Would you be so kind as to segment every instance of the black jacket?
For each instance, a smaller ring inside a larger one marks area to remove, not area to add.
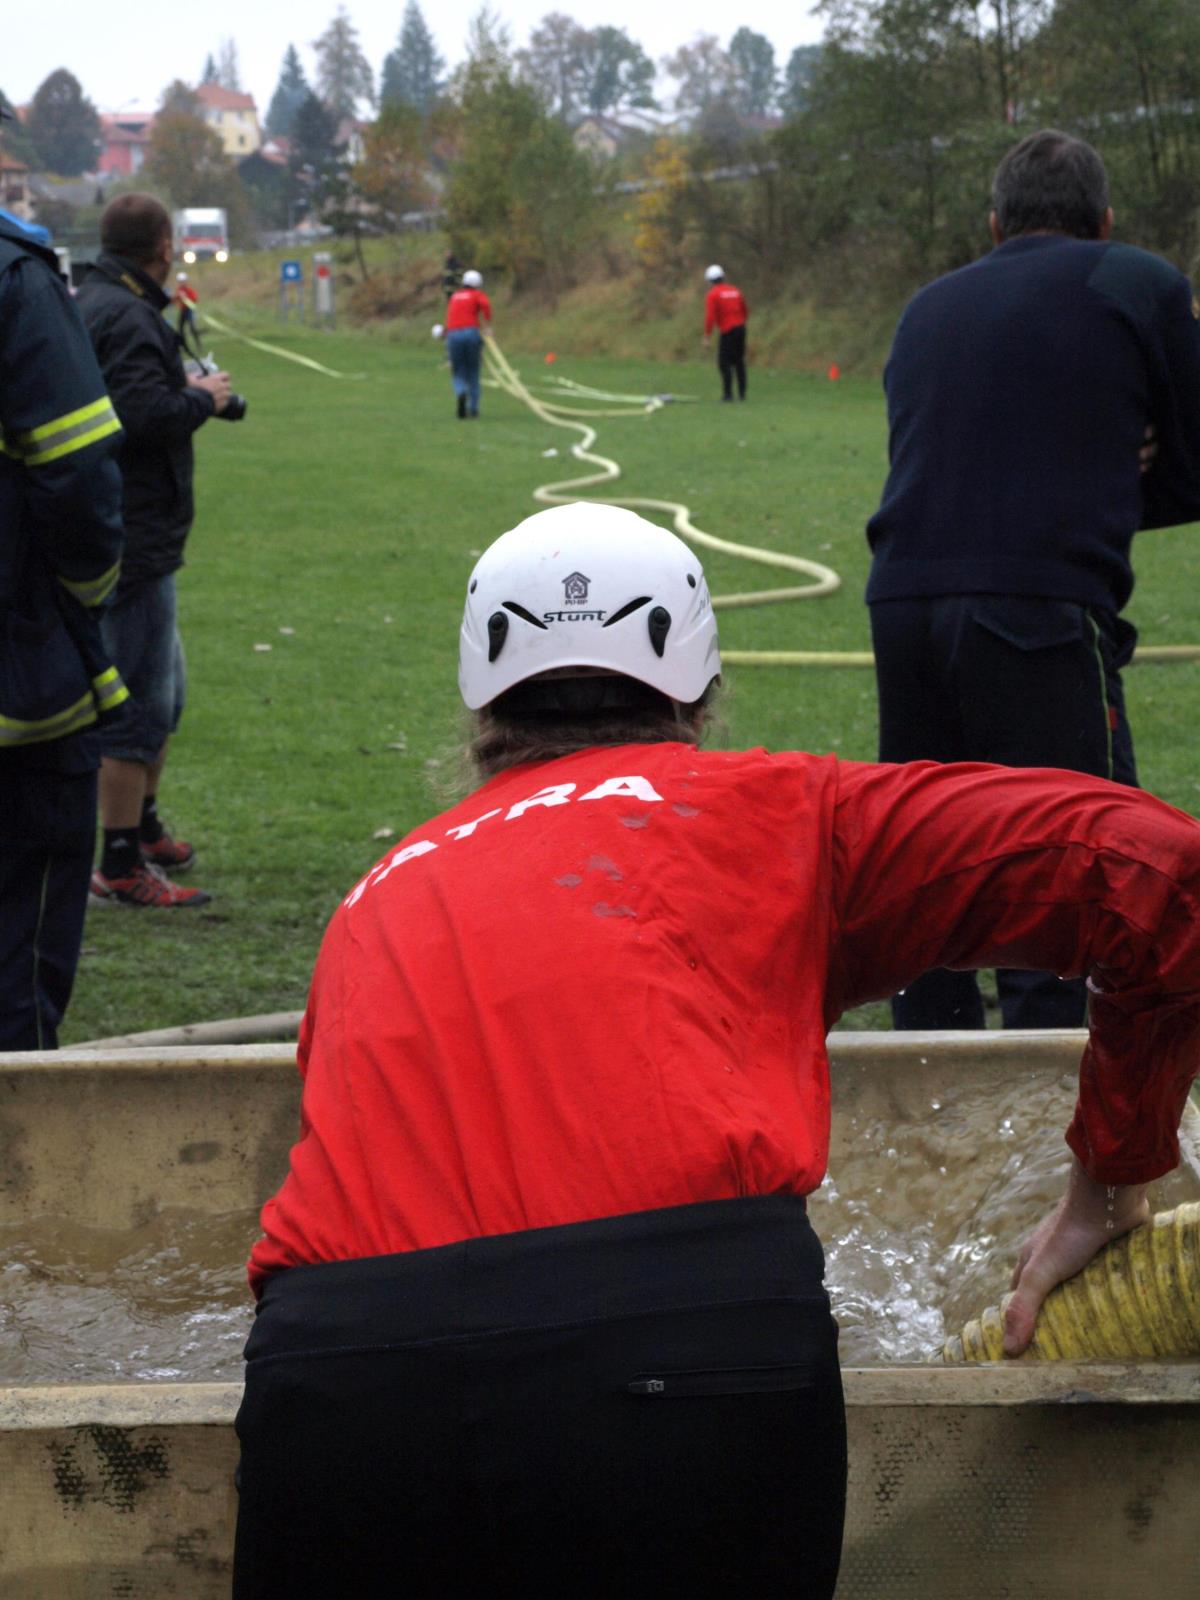
[[[1119,612],[1134,584],[1129,550],[1135,531],[1200,519],[1200,312],[1187,279],[1162,259],[1128,245],[1047,235],[1013,237],[976,262],[920,290],[900,320],[885,376],[890,426],[890,472],[879,509],[867,527],[874,555],[868,601],[971,593],[1043,597]],[[1139,472],[1139,451],[1147,423],[1156,429],[1158,453],[1149,473]]]
[[[213,413],[213,399],[204,391],[188,387],[177,336],[163,316],[170,298],[140,267],[113,256],[101,256],[80,287],[77,301],[125,434],[118,458],[124,483],[123,508],[126,536],[121,586],[172,573],[183,564],[183,548],[194,516],[192,435]]]
[[[59,748],[129,697],[102,647],[97,621],[98,610],[117,581],[121,549],[120,478],[113,456],[121,431],[83,326],[60,277],[55,255],[0,219],[0,751]]]

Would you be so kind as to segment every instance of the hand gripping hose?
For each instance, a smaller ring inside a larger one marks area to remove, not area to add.
[[[1123,1359],[1200,1356],[1200,1201],[1162,1213],[1103,1248],[1082,1271],[1050,1292],[1039,1313],[1032,1342],[1023,1358],[1045,1362],[1099,1358]],[[998,1306],[991,1306],[943,1345],[942,1359],[945,1364],[1002,1360],[1002,1318],[1008,1297]]]

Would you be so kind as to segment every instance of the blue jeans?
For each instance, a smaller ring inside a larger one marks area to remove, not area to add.
[[[121,589],[99,619],[104,643],[131,694],[123,716],[113,726],[102,730],[102,749],[105,757],[151,765],[156,761],[170,734],[178,728],[186,698],[186,666],[176,621],[176,595],[174,574],[139,582],[126,591]]]
[[[455,329],[447,335],[447,349],[451,367],[453,389],[456,396],[466,396],[469,415],[476,416],[479,410],[482,337],[476,328]]]

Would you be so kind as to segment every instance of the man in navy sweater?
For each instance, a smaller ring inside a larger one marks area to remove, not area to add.
[[[1162,259],[1110,239],[1113,219],[1104,164],[1090,145],[1052,130],[1023,139],[1001,162],[993,183],[992,253],[920,290],[901,317],[885,374],[890,430],[890,470],[879,508],[867,527],[874,558],[868,588],[880,705],[880,759],[976,760],[1071,769],[1137,783],[1119,673],[1134,651],[1135,629],[1119,615],[1133,588],[1130,547],[1134,531],[1200,520],[1200,307],[1186,278]],[[984,1014],[973,972],[936,971],[893,1000],[894,1022],[900,1028],[981,1028]],[[1005,1026],[1079,1026],[1085,1016],[1084,986],[1041,973],[1001,971],[996,977]]]

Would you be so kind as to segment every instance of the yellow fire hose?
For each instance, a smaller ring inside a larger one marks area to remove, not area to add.
[[[1200,1356],[1200,1201],[1162,1213],[1103,1248],[1082,1271],[1049,1293],[1038,1315],[1033,1341],[1022,1359],[1048,1361],[1102,1358],[1123,1359]],[[989,1308],[943,1345],[942,1360],[946,1363],[997,1361],[1003,1358],[1003,1314],[1009,1298]]]
[[[591,452],[597,432],[581,418],[651,416],[675,397],[611,394],[558,377],[553,387],[575,398],[613,403],[610,408],[579,407],[540,398],[530,391],[490,333],[484,339],[484,359],[492,384],[526,406],[550,426],[575,430],[583,436],[569,453],[600,470],[579,477],[543,484],[534,489],[532,498],[540,504],[565,504],[584,497],[601,503],[660,512],[671,518],[674,530],[691,543],[761,564],[811,577],[807,584],[713,596],[714,610],[822,597],[839,589],[842,580],[833,569],[816,561],[722,539],[695,527],[687,504],[647,497],[598,497],[580,492],[621,478],[618,462]],[[742,651],[722,649],[722,660],[731,665],[873,667],[872,651]],[[1133,663],[1167,662],[1200,660],[1200,644],[1137,647]]]
[[[596,472],[539,486],[533,492],[533,500],[546,505],[566,504],[585,497],[599,503],[655,511],[670,517],[675,530],[690,543],[810,578],[808,583],[755,592],[713,597],[714,609],[812,598],[833,592],[840,587],[840,578],[831,568],[805,558],[721,539],[694,526],[687,504],[649,497],[602,497],[580,494],[585,490],[620,479],[622,471],[616,461],[591,452],[597,433],[583,418],[649,416],[667,404],[664,396],[604,396],[623,402],[612,409],[582,408],[542,399],[531,392],[490,334],[484,341],[485,362],[493,382],[550,426],[574,430],[583,437],[570,448],[572,456],[597,468]],[[572,386],[570,391],[581,396],[585,392]]]

